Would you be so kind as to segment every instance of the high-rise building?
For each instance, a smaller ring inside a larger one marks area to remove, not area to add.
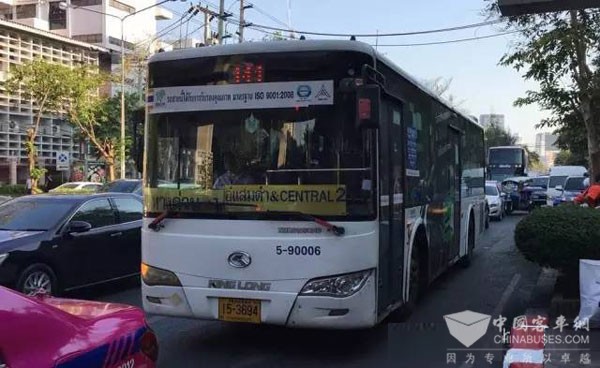
[[[120,51],[122,34],[123,36],[125,49],[131,50],[139,43],[153,38],[156,33],[157,20],[172,19],[172,13],[162,7],[152,7],[156,0],[76,0],[54,1],[22,0],[3,0],[0,4],[0,19],[10,20],[42,30],[48,31],[77,40],[102,46],[111,50]],[[151,7],[147,10],[139,11],[147,7]]]
[[[493,126],[503,129],[505,128],[505,116],[501,114],[481,114],[479,120],[479,124],[485,129],[490,127]]]
[[[7,79],[12,68],[21,63],[38,58],[42,58],[50,62],[70,66],[82,64],[95,65],[106,68],[102,63],[110,62],[110,58],[106,56],[110,50],[89,44],[13,22],[0,20],[0,181],[6,183],[24,182],[27,175],[27,157],[24,145],[27,136],[26,131],[32,124],[37,108],[25,93],[9,94],[1,85]],[[74,139],[73,127],[60,116],[43,116],[36,141],[38,156],[38,165],[51,170],[56,166],[56,152],[67,152],[72,159],[78,160],[81,151],[79,143]]]
[[[557,140],[557,136],[551,133],[537,133],[536,136],[535,150],[538,154],[543,163],[544,163],[549,167],[553,166],[554,160],[556,154],[560,149],[556,144]]]

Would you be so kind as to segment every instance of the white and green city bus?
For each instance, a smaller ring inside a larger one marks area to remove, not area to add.
[[[468,118],[455,111],[366,44],[354,41],[314,41],[298,40],[196,48],[155,54],[149,62],[148,95],[144,173],[145,218],[142,233],[142,292],[145,311],[155,314],[227,321],[275,324],[293,327],[358,328],[373,326],[397,310],[409,309],[430,282],[456,262],[467,263],[484,230],[484,144],[482,128]]]

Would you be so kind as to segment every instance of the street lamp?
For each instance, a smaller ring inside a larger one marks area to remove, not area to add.
[[[121,48],[120,52],[121,64],[121,79],[120,84],[121,88],[120,105],[120,117],[121,139],[120,147],[121,151],[120,157],[121,161],[121,179],[125,179],[125,167],[126,169],[125,160],[125,98],[124,94],[125,82],[125,55],[124,32],[124,21],[129,17],[168,2],[177,1],[175,0],[163,0],[157,3],[128,14],[122,17],[85,7],[77,6],[72,6],[64,1],[59,3],[59,8],[66,11],[68,8],[75,9],[79,9],[95,13],[112,17],[118,19],[121,23]],[[183,2],[186,0],[179,0]],[[68,27],[72,26],[70,23]]]

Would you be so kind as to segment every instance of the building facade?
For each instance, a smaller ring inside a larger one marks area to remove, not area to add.
[[[479,124],[485,129],[489,128],[489,127],[493,126],[497,127],[501,129],[505,129],[505,116],[501,114],[481,114],[479,120]]]
[[[108,50],[100,47],[77,41],[49,32],[38,30],[34,28],[13,22],[0,20],[0,182],[5,184],[25,181],[28,174],[27,167],[27,157],[24,145],[26,138],[26,129],[32,125],[37,108],[25,94],[8,94],[3,85],[12,69],[17,65],[37,58],[41,58],[50,62],[70,66],[85,64],[107,68],[103,64],[111,62],[107,56]],[[56,167],[56,152],[67,152],[71,160],[81,160],[84,149],[74,137],[73,127],[61,116],[44,116],[41,122],[36,142],[38,153],[38,165],[47,168],[52,173]]]
[[[80,41],[101,46],[110,50],[119,52],[121,48],[121,37],[123,36],[125,48],[132,51],[137,45],[153,38],[156,33],[157,20],[172,19],[172,13],[162,7],[153,7],[155,0],[75,0],[53,1],[21,0],[0,0],[0,19],[9,20],[33,27],[37,29],[51,32]],[[150,41],[150,52],[154,52]]]
[[[535,150],[538,154],[543,163],[548,167],[553,166],[556,155],[560,150],[556,143],[558,138],[556,135],[549,133],[537,133],[536,135]]]

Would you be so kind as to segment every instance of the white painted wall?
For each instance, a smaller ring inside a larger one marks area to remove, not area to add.
[[[97,33],[102,34],[103,15],[89,11],[92,10],[102,12],[102,5],[92,6],[81,9],[69,9],[70,13],[67,18],[71,23],[71,32],[72,36],[78,35],[97,34]]]

